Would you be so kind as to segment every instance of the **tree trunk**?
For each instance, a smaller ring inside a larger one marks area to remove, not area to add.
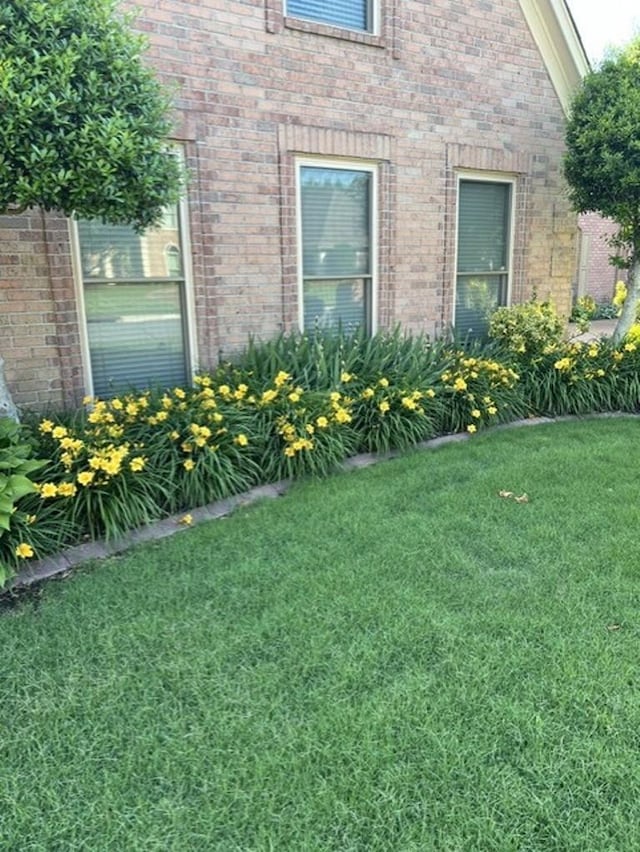
[[[4,377],[4,359],[0,355],[0,417],[8,417],[19,423],[18,411],[13,401]]]
[[[613,339],[614,343],[619,343],[625,336],[636,321],[636,315],[638,304],[640,300],[640,252],[634,251],[633,261],[630,267],[627,285],[627,295],[623,305],[621,314],[613,334]]]

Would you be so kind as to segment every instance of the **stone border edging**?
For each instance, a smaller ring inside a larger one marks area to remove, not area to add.
[[[193,517],[193,524],[225,517],[241,506],[249,505],[261,499],[274,499],[286,493],[294,480],[282,480],[275,483],[256,486],[248,491],[150,523],[112,541],[97,540],[74,546],[53,555],[31,563],[11,580],[5,589],[0,590],[0,596],[26,588],[38,582],[65,574],[74,568],[89,561],[123,553],[138,544],[165,538],[190,527],[180,522],[187,513]],[[481,434],[495,431],[561,422],[603,418],[630,417],[640,418],[639,414],[620,412],[604,412],[581,416],[571,415],[552,417],[534,417],[502,424],[482,430]],[[366,468],[380,462],[402,456],[404,451],[393,450],[383,454],[363,453],[342,461],[341,468],[346,471]],[[465,441],[473,437],[468,433],[454,433],[427,440],[416,445],[411,449],[420,450],[436,449],[443,445]]]

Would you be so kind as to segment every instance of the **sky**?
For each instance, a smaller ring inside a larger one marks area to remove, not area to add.
[[[629,41],[636,33],[640,33],[640,0],[567,0],[580,34],[588,56],[592,63],[598,63],[608,45],[619,46]]]

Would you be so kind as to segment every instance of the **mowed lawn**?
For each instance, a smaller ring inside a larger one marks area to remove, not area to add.
[[[422,850],[626,852],[640,847],[640,420],[615,417],[492,432],[323,481],[298,484],[283,498],[260,504],[78,572],[0,615],[2,657],[0,711],[0,848],[5,852],[253,850],[360,850],[370,852]],[[528,503],[498,494],[528,495]]]

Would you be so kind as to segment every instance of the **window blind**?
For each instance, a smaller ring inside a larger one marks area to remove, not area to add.
[[[474,181],[460,181],[459,188],[457,268],[455,325],[458,333],[477,337],[485,334],[488,327],[488,317],[496,307],[506,302],[509,268],[511,185],[506,183]]]
[[[95,280],[167,278],[182,277],[183,273],[180,249],[180,233],[177,220],[173,221],[168,217],[170,224],[163,223],[157,228],[138,234],[132,227],[124,225],[107,225],[95,220],[82,220],[78,222],[78,230],[83,280]]]
[[[300,169],[301,218],[303,257],[303,324],[305,329],[316,327],[330,328],[339,326],[352,330],[359,326],[370,328],[371,279],[371,210],[372,174],[366,171],[308,166]]]
[[[470,181],[461,181],[459,197],[458,240],[458,272],[485,272],[506,270],[508,262],[508,232],[510,201],[510,184],[505,184]]]
[[[302,236],[303,244],[303,273],[305,277],[318,276],[329,278],[339,275],[356,275],[370,272],[370,207],[371,173],[352,170],[303,167],[301,171]]]
[[[138,235],[131,227],[107,225],[97,221],[78,221],[78,233],[84,292],[85,316],[94,394],[105,398],[126,390],[186,383],[188,376],[187,341],[185,311],[185,283],[177,207],[175,213],[168,214],[159,228]]]
[[[181,287],[176,283],[130,284],[88,284],[85,289],[85,305],[94,394],[104,398],[129,389],[184,384],[187,380],[182,312]]]
[[[337,328],[350,332],[362,327],[369,333],[370,299],[370,279],[338,279],[330,281],[305,281],[303,293],[304,321],[304,330],[310,330],[316,328],[328,329]]]
[[[373,30],[371,18],[370,0],[287,0],[286,14],[294,17],[323,22],[350,29],[359,30],[367,32]]]

